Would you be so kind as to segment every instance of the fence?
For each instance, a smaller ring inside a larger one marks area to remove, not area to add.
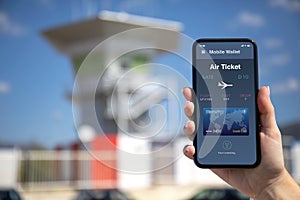
[[[201,170],[195,167],[193,163],[183,159],[186,158],[175,159],[174,149],[171,146],[170,149],[164,149],[163,153],[158,154],[154,154],[149,158],[151,167],[153,172],[139,177],[145,177],[139,179],[135,176],[125,175],[116,169],[120,166],[120,162],[124,161],[130,162],[126,159],[117,160],[117,151],[113,150],[104,150],[91,152],[80,150],[48,151],[20,151],[17,155],[16,161],[7,166],[15,167],[15,163],[18,163],[16,170],[12,170],[12,173],[17,172],[17,184],[24,190],[74,189],[97,188],[112,188],[119,187],[122,181],[121,187],[125,184],[129,187],[134,186],[129,184],[130,181],[136,185],[146,185],[150,186],[154,184],[185,184],[189,183],[206,184],[216,184],[221,181],[212,174],[205,170]],[[284,145],[285,161],[291,173],[296,180],[300,183],[299,162],[300,143],[295,144],[288,148]],[[2,176],[5,166],[8,161],[2,159]],[[91,155],[101,155],[101,162]],[[166,163],[172,163],[163,168],[159,168]],[[181,148],[186,141],[182,141],[182,144],[176,145]]]
[[[101,160],[105,159],[105,163],[110,163],[111,168],[107,166],[93,157],[89,152],[85,151],[26,151],[21,154],[19,162],[18,182],[21,187],[25,189],[43,189],[46,187],[50,190],[52,186],[54,189],[61,188],[74,188],[78,189],[89,188],[101,188],[116,187],[117,183],[116,160],[116,152],[112,151],[98,151],[92,153],[101,154]]]
[[[74,189],[97,188],[114,188],[118,187],[119,178],[118,165],[116,151],[103,150],[90,152],[82,150],[74,151],[66,150],[64,151],[24,151],[20,154],[18,170],[18,185],[25,190]],[[162,169],[154,171],[151,175],[151,184],[174,184],[174,164],[171,164]],[[165,153],[151,158],[153,167],[160,164],[162,161],[171,160],[173,159],[173,151],[165,151]],[[97,160],[93,155],[101,155],[101,161]],[[144,184],[140,182],[135,184]]]

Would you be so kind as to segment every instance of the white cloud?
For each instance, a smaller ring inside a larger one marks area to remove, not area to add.
[[[126,1],[122,1],[122,3],[120,5],[120,9],[123,11],[132,11],[138,9],[144,8],[146,7],[148,3],[147,1],[136,0],[132,0],[128,1],[128,0]]]
[[[283,53],[279,53],[267,56],[264,58],[265,64],[264,62],[265,66],[266,67],[278,67],[285,66],[291,61],[292,57],[289,53],[285,52]]]
[[[37,3],[38,3],[44,7],[50,9],[54,8],[54,5],[55,1],[51,0],[38,0]]]
[[[125,1],[121,1],[120,5],[119,6],[120,10],[125,12],[129,12],[144,11],[142,12],[146,15],[153,15],[154,13],[158,13],[160,10],[160,2],[158,1],[152,0],[148,1],[142,0],[127,0]]]
[[[300,11],[300,1],[298,0],[270,0],[271,5],[281,7],[291,11]]]
[[[276,49],[282,47],[283,43],[284,42],[280,39],[276,38],[267,38],[263,40],[263,44],[265,48],[270,49]]]
[[[271,86],[271,90],[272,94],[285,94],[294,92],[298,92],[300,89],[300,81],[295,78],[291,77],[286,80],[287,81],[278,82],[272,85]]]
[[[12,21],[11,20],[5,12],[0,11],[0,34],[1,32],[3,33],[15,36],[19,36],[23,35],[27,32],[25,28],[22,26]]]
[[[0,81],[0,94],[8,94],[6,93],[10,92],[11,88],[10,84],[4,81]]]
[[[289,61],[290,63],[291,57],[289,53],[280,53],[282,54],[277,54],[272,56],[270,59],[272,60],[274,66],[275,65],[283,65],[288,64]]]
[[[260,15],[246,11],[243,11],[238,14],[237,19],[238,24],[247,26],[257,28],[263,26],[265,22],[264,18]]]
[[[62,121],[63,119],[63,115],[61,111],[59,110],[54,110],[52,113],[52,119],[56,121]]]

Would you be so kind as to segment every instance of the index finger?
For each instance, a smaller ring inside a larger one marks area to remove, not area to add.
[[[184,96],[186,99],[186,100],[191,101],[192,101],[192,92],[191,88],[187,87],[184,87],[182,91]]]

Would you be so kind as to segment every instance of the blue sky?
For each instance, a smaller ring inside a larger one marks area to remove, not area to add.
[[[66,92],[71,92],[73,85],[73,72],[68,57],[57,52],[41,35],[41,30],[73,22],[97,15],[101,10],[124,11],[133,14],[159,18],[178,21],[184,24],[183,33],[195,39],[205,37],[250,37],[257,42],[259,50],[260,85],[270,85],[273,100],[276,110],[278,122],[281,126],[300,120],[300,55],[300,2],[295,0],[243,1],[218,1],[214,0],[204,1],[165,0],[167,1],[151,0],[145,1],[141,0],[107,1],[81,0],[77,1],[41,0],[17,1],[0,0],[0,138],[0,143],[40,143],[50,148],[58,144],[66,144],[76,139],[75,131],[72,114],[71,104],[66,98]],[[185,68],[180,72],[188,76],[190,72]],[[179,67],[175,68],[180,71]]]

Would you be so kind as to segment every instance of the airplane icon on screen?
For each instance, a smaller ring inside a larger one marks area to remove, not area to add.
[[[220,81],[219,83],[218,81],[218,86],[223,88],[220,89],[224,89],[228,87],[232,87],[233,85],[234,84],[225,83],[224,81]]]

